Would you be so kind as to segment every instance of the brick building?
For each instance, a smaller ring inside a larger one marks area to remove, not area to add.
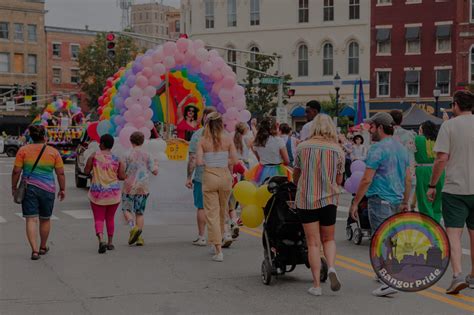
[[[455,76],[455,80],[460,87],[474,83],[474,1],[470,0],[469,1],[457,0],[459,4],[458,4],[456,12],[458,22],[458,26],[455,47],[456,45],[456,62],[455,66],[457,70]]]
[[[59,27],[55,27],[45,26],[46,33],[47,61],[46,65],[47,81],[47,94],[68,95],[72,101],[77,103],[79,101],[80,89],[80,81],[78,59],[80,50],[92,43],[95,39],[97,32],[86,29],[75,29]]]
[[[411,104],[418,104],[429,113],[442,115],[439,108],[448,107],[452,93],[457,87],[460,68],[456,66],[456,37],[458,33],[457,16],[458,3],[467,2],[462,0],[449,1],[445,0],[371,0],[371,68],[370,107],[372,112],[397,108],[405,110],[409,108]],[[437,107],[433,94],[434,86],[438,86],[441,91]]]

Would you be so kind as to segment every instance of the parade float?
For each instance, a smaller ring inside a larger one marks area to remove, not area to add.
[[[217,51],[206,49],[203,41],[181,38],[174,42],[167,42],[154,48],[139,56],[108,79],[102,95],[98,100],[100,120],[88,125],[88,133],[94,141],[104,134],[112,134],[124,150],[130,148],[130,135],[135,131],[141,131],[147,139],[164,139],[167,145],[160,145],[169,159],[180,160],[186,159],[188,142],[192,133],[200,127],[203,109],[207,106],[213,106],[222,114],[226,130],[232,132],[238,122],[248,122],[252,117],[246,106],[244,88],[237,84],[237,77]]]

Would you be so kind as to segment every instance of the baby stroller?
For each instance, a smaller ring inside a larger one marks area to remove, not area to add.
[[[263,229],[262,239],[264,251],[264,259],[262,263],[261,270],[262,282],[266,285],[270,284],[273,276],[283,275],[288,272],[292,272],[296,267],[296,265],[305,264],[309,269],[308,252],[302,223],[300,222],[299,217],[294,208],[294,200],[296,193],[296,186],[285,177],[277,176],[268,180],[268,189],[273,195],[267,204],[264,210],[265,218]],[[328,267],[325,258],[322,258],[320,279],[322,283],[327,279]]]
[[[363,238],[371,238],[371,228],[369,220],[368,215],[367,197],[364,197],[358,206],[358,220],[354,220],[349,213],[347,221],[346,232],[346,239],[350,241],[352,240],[354,244],[359,245],[361,244]],[[355,200],[353,198],[352,202]],[[353,229],[354,224],[355,228]]]

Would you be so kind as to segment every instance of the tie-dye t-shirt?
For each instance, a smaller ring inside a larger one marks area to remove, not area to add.
[[[118,173],[120,164],[118,157],[110,153],[105,153],[100,151],[95,154],[93,161],[92,178],[88,196],[89,196],[90,201],[98,205],[109,205],[118,204],[121,200],[121,191],[118,177]]]
[[[396,205],[402,203],[405,186],[406,169],[410,166],[410,160],[407,151],[403,145],[391,137],[389,137],[372,145],[369,150],[367,158],[365,162],[368,168],[376,170],[373,180],[367,192],[366,197],[377,196],[384,200]]]
[[[44,145],[45,144],[30,144],[20,148],[16,155],[15,164],[16,167],[22,168],[23,172],[23,177],[25,178],[29,177],[27,181],[29,185],[32,185],[42,189],[48,192],[55,193],[56,191],[54,175],[54,170],[56,169],[63,168],[63,161],[58,151],[50,146],[47,146],[33,173],[31,173],[32,168]]]
[[[149,178],[150,174],[155,168],[155,164],[153,160],[149,154],[140,147],[135,147],[125,159],[126,167],[126,173],[127,177],[124,182],[123,191],[124,194],[139,195],[145,195],[149,193]]]

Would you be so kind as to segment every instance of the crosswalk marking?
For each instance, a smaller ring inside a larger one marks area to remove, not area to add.
[[[6,223],[7,222],[4,218],[0,216],[0,223]]]
[[[62,212],[76,219],[92,219],[93,217],[91,210],[64,210]]]
[[[50,219],[53,220],[59,220],[59,218],[54,215],[52,215]],[[24,219],[23,216],[23,214],[21,213],[16,213],[14,214],[23,219]]]

